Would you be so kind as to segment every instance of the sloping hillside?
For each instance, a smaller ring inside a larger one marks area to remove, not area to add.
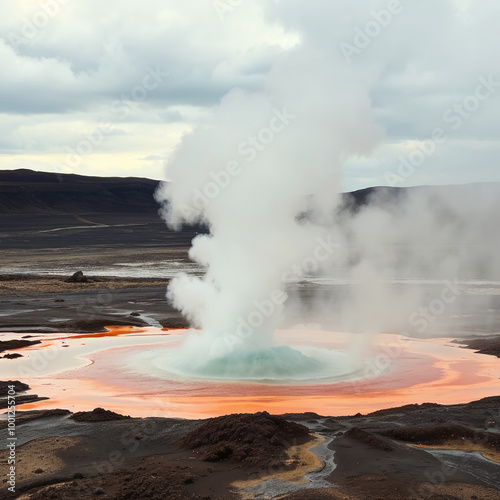
[[[23,169],[11,171],[0,171],[0,214],[63,214],[122,213],[156,213],[159,208],[153,197],[158,181],[140,178],[111,178],[91,177],[69,174],[61,174],[38,172]]]

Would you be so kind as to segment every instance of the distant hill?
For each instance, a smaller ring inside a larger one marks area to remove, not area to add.
[[[81,214],[104,213],[124,214],[131,213],[141,214],[156,213],[159,208],[153,197],[153,193],[158,185],[158,181],[142,178],[109,178],[39,172],[24,169],[9,171],[0,171],[0,214]]]
[[[143,178],[94,177],[71,174],[61,174],[40,172],[24,169],[10,171],[0,171],[0,215],[10,214],[27,215],[69,215],[92,214],[115,214],[119,215],[138,214],[157,214],[159,207],[153,196],[160,181]],[[438,196],[446,194],[466,199],[470,202],[480,197],[476,190],[481,186],[488,186],[488,191],[500,194],[500,182],[489,184],[473,184],[457,186],[425,186],[408,188],[388,187],[373,187],[343,194],[343,209],[354,211],[367,204],[395,206],[409,193],[419,191]]]

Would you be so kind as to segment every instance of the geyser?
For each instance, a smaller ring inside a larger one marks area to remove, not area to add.
[[[207,359],[200,363],[195,361],[190,363],[182,356],[183,351],[170,348],[160,353],[156,352],[147,360],[141,359],[142,364],[151,365],[164,372],[166,377],[173,373],[183,377],[219,379],[237,381],[257,381],[263,383],[329,383],[340,380],[352,380],[364,372],[365,365],[361,362],[356,365],[345,352],[330,349],[299,345],[292,347],[288,345],[281,345],[259,350],[239,349],[218,357]]]
[[[303,43],[300,48],[289,52],[276,61],[264,85],[255,93],[234,89],[225,96],[206,123],[185,136],[167,165],[170,182],[161,184],[156,198],[163,203],[163,216],[171,228],[178,228],[184,224],[204,224],[210,232],[194,238],[189,256],[207,269],[203,278],[181,275],[171,281],[167,294],[169,301],[185,315],[197,330],[187,336],[181,347],[175,364],[178,371],[210,377],[238,372],[238,377],[260,373],[266,376],[290,376],[294,370],[318,374],[322,370],[321,363],[316,357],[274,345],[273,333],[280,323],[286,298],[285,285],[289,273],[308,257],[314,265],[333,252],[324,249],[325,243],[335,241],[337,235],[331,219],[339,200],[339,169],[347,158],[368,153],[376,143],[377,131],[371,124],[371,109],[364,75],[358,73],[335,55],[326,55]],[[336,72],[341,65],[346,71]],[[303,267],[299,275],[308,272]]]
[[[433,331],[446,334],[437,327],[440,317],[461,314],[457,291],[443,303],[444,309],[422,321],[418,306],[434,306],[439,297],[423,297],[431,290],[424,284],[417,288],[391,286],[391,280],[431,279],[456,281],[476,266],[485,277],[500,276],[498,216],[499,192],[476,186],[472,193],[452,191],[444,197],[443,192],[416,188],[387,208],[386,198],[394,197],[394,190],[380,191],[380,199],[365,197],[366,205],[354,202],[355,210],[339,210],[341,168],[349,159],[371,155],[381,135],[374,124],[371,96],[378,96],[377,120],[385,115],[380,84],[389,72],[386,57],[368,59],[364,65],[348,64],[341,51],[329,50],[341,41],[342,23],[332,31],[329,17],[322,18],[322,9],[308,9],[307,16],[288,17],[283,29],[296,30],[301,38],[300,44],[277,57],[257,91],[233,88],[195,130],[186,135],[167,163],[167,183],[161,184],[156,197],[163,205],[162,214],[171,228],[202,223],[209,233],[195,237],[189,256],[207,270],[203,278],[181,275],[171,281],[167,295],[170,302],[186,316],[193,327],[172,360],[178,372],[209,377],[239,372],[238,377],[258,371],[269,374],[284,363],[273,336],[284,315],[285,284],[291,277],[297,281],[312,272],[318,274],[335,269],[349,286],[349,297],[342,303],[318,303],[315,320],[330,328],[323,319],[336,321],[334,328],[371,335],[386,331],[408,334],[428,335]],[[303,354],[289,364],[306,367],[318,363],[317,353]],[[344,2],[341,8],[351,8],[356,2]],[[489,298],[484,298],[484,310],[490,309]],[[323,30],[315,30],[314,16]],[[373,155],[359,175],[373,163]]]

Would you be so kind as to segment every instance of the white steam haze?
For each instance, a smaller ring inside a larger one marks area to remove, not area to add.
[[[201,279],[184,275],[172,281],[168,294],[170,301],[202,332],[187,340],[207,358],[218,357],[232,348],[261,349],[271,344],[273,331],[279,324],[284,296],[277,293],[284,290],[283,276],[290,268],[312,253],[325,228],[313,222],[300,222],[297,217],[308,209],[327,220],[338,202],[341,165],[348,157],[366,154],[375,146],[380,133],[373,125],[368,94],[368,77],[353,70],[339,72],[335,69],[346,64],[306,47],[292,51],[276,63],[267,82],[259,92],[251,93],[235,89],[224,98],[207,123],[186,137],[168,166],[169,183],[164,185],[160,197],[169,201],[165,208],[166,221],[173,226],[203,222],[210,228],[210,235],[199,235],[193,242],[189,257],[207,268],[207,274]],[[274,310],[254,333],[248,335],[242,322],[262,303],[274,300]],[[218,196],[204,199],[199,195],[215,182],[212,173],[221,176],[220,187],[214,191]],[[269,144],[247,142],[248,137],[259,137]],[[236,168],[236,176],[225,172],[228,164]],[[274,136],[265,131],[270,125],[276,129]],[[316,196],[311,207],[310,194]]]
[[[301,307],[295,300],[286,301],[288,271],[298,266],[304,275],[311,270],[302,264],[309,259],[316,259],[315,275],[329,277],[341,270],[352,285],[349,300],[340,305],[318,299],[315,314],[318,322],[334,317],[347,329],[372,334],[389,329],[400,331],[409,325],[409,319],[422,303],[425,286],[402,289],[393,285],[395,279],[424,277],[452,283],[446,296],[446,307],[454,308],[460,274],[481,264],[485,273],[498,278],[498,187],[478,185],[471,198],[469,190],[444,192],[438,196],[426,190],[415,190],[394,205],[380,199],[354,213],[338,210],[342,201],[340,190],[344,163],[372,154],[383,138],[372,106],[372,92],[391,53],[390,43],[382,60],[360,66],[346,60],[341,51],[330,51],[328,30],[315,28],[321,23],[322,9],[312,10],[303,18],[293,17],[295,2],[291,2],[286,26],[300,35],[301,43],[276,58],[265,82],[257,91],[234,88],[214,107],[205,122],[186,135],[166,165],[169,182],[161,185],[156,197],[164,202],[162,214],[169,226],[178,229],[184,224],[203,223],[211,234],[195,237],[189,257],[207,269],[203,278],[181,275],[170,282],[167,295],[174,307],[180,310],[197,330],[186,336],[180,357],[197,368],[236,351],[261,351],[273,346],[273,331],[283,323],[285,310]],[[431,23],[426,29],[442,53],[445,46],[453,47],[441,36],[439,23]],[[318,245],[327,249],[328,259],[316,257]],[[253,328],[251,318],[263,321]],[[412,318],[413,327],[419,325],[417,316]],[[360,8],[360,25],[366,12]],[[418,43],[408,49],[419,51]]]
[[[371,334],[381,332],[390,332],[421,336],[461,336],[468,330],[478,330],[479,326],[463,324],[474,310],[484,311],[484,318],[479,318],[482,325],[493,333],[498,326],[486,324],[486,313],[496,307],[500,274],[500,229],[499,225],[500,201],[500,186],[496,184],[478,184],[461,186],[412,188],[396,201],[383,191],[374,195],[369,203],[354,214],[350,212],[343,213],[337,226],[341,246],[317,273],[319,282],[336,283],[341,275],[349,284],[349,295],[335,295],[318,292],[312,302],[312,311],[301,311],[302,305],[294,298],[289,316],[296,319],[302,313],[310,316],[310,321],[325,325],[332,324],[344,330]]]

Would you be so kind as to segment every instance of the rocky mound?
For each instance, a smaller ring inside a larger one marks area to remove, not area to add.
[[[76,421],[85,422],[95,422],[110,421],[128,419],[132,417],[122,415],[99,407],[91,411],[85,411],[74,413],[70,418]]]
[[[264,467],[271,464],[281,466],[286,458],[285,450],[291,446],[301,444],[310,439],[309,430],[303,425],[288,421],[281,417],[271,415],[265,411],[254,414],[234,414],[210,419],[200,427],[186,435],[179,443],[182,447],[199,451],[202,455],[202,460],[214,462],[227,460],[233,462],[243,463],[250,466],[259,466]]]

